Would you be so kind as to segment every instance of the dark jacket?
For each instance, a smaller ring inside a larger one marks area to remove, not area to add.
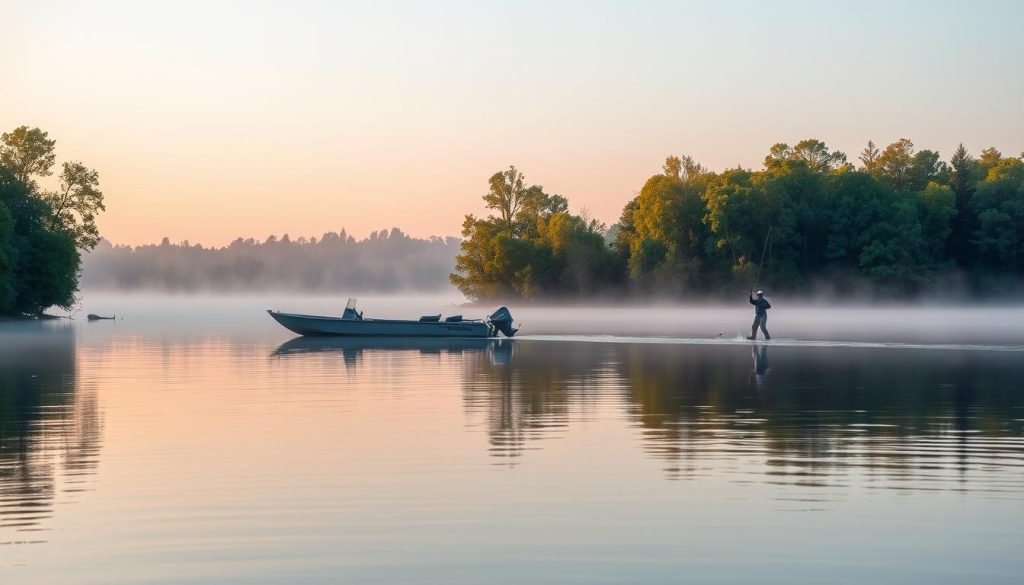
[[[749,298],[749,303],[755,306],[755,314],[760,316],[761,315],[766,315],[766,310],[772,308],[770,304],[766,299],[762,298],[759,299]]]

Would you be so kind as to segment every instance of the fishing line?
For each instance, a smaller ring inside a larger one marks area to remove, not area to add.
[[[763,248],[761,258],[755,276],[755,278],[750,290],[753,291],[754,287],[757,283],[764,261],[766,251],[767,251],[771,236],[772,227],[770,224],[767,234]]]

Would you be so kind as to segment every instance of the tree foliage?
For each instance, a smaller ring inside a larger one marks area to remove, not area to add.
[[[515,168],[493,175],[485,201],[495,214],[483,219],[467,215],[462,249],[452,281],[471,297],[575,293],[626,288],[638,293],[717,294],[748,288],[761,267],[761,286],[793,290],[824,283],[834,287],[867,283],[888,294],[915,294],[946,278],[966,283],[981,293],[1010,290],[1024,275],[1024,162],[988,147],[976,159],[961,144],[946,163],[935,150],[916,150],[912,140],[902,138],[882,149],[869,140],[857,167],[817,138],[772,145],[760,170],[733,168],[715,174],[689,156],[668,156],[660,173],[648,178],[637,196],[625,204],[619,222],[609,230],[610,256],[598,243],[598,230],[566,212],[566,201],[527,184]]]
[[[96,214],[105,209],[102,192],[98,188],[99,184],[98,173],[77,162],[65,162],[62,167],[59,190],[43,194],[43,199],[50,206],[52,213],[51,229],[65,231],[73,236],[76,244],[80,249],[87,250],[92,249],[99,241],[99,233],[95,223]]]
[[[1024,165],[1019,158],[1005,158],[996,149],[986,149],[977,161],[961,146],[947,165],[936,151],[915,149],[911,140],[903,138],[881,150],[870,141],[859,157],[861,168],[849,164],[845,155],[812,138],[791,147],[781,142],[770,148],[762,170],[730,169],[720,173],[702,172],[699,181],[689,181],[701,204],[686,206],[687,193],[679,176],[677,158],[670,157],[662,174],[650,177],[638,196],[625,206],[614,245],[627,264],[633,285],[654,290],[674,280],[680,289],[711,293],[751,284],[762,253],[767,252],[764,277],[778,288],[796,289],[821,280],[837,285],[854,280],[867,280],[893,293],[914,293],[957,270],[967,273],[982,291],[995,275],[1013,280],[1021,274],[1024,242]],[[770,225],[771,239],[765,240]]]
[[[604,226],[584,214],[576,215],[568,212],[568,202],[564,197],[546,193],[541,186],[528,184],[522,173],[511,165],[508,170],[495,173],[489,180],[489,190],[483,197],[486,207],[494,213],[483,218],[467,215],[463,224],[463,238],[450,281],[470,298],[487,299],[515,297],[530,298],[561,294],[587,295],[596,293],[616,280],[618,259],[604,242]]]
[[[104,209],[97,173],[78,163],[64,163],[60,179],[60,191],[49,192],[40,187],[36,179],[50,176],[55,162],[55,141],[40,129],[23,126],[0,136],[0,314],[36,314],[51,306],[71,308],[77,291],[81,259],[80,251],[90,249],[97,243],[99,235],[95,225],[96,214]]]
[[[8,133],[0,134],[0,164],[9,170],[17,180],[34,188],[34,176],[51,176],[51,169],[55,161],[55,147],[56,141],[48,139],[48,133],[44,132],[38,128],[31,129],[26,126],[21,126]]]

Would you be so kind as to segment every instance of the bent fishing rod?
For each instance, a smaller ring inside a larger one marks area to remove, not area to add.
[[[763,266],[765,255],[771,236],[772,230],[772,226],[770,225],[766,236],[764,246],[763,246],[761,258],[755,276],[755,278],[750,288],[750,293],[752,293],[758,281],[761,270]]]

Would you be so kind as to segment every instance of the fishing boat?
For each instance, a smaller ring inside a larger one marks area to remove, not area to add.
[[[512,317],[507,307],[502,307],[485,319],[463,319],[461,315],[450,316],[444,319],[439,315],[422,316],[417,320],[399,320],[364,318],[362,312],[356,310],[356,300],[350,298],[341,317],[304,315],[268,310],[268,314],[282,326],[300,335],[313,336],[405,337],[439,337],[480,338],[497,337],[499,332],[510,338],[518,331],[513,327]]]

